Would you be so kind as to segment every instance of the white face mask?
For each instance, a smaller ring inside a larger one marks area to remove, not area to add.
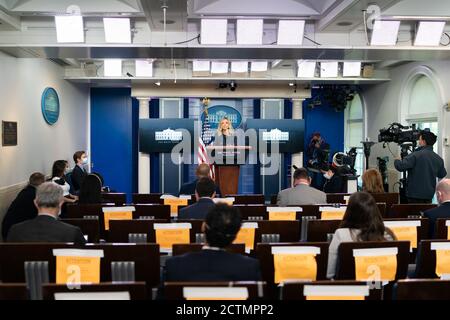
[[[64,174],[66,175],[70,173],[71,171],[71,169],[70,168],[66,168]]]
[[[82,158],[82,164],[88,164],[88,158],[86,157],[84,158]]]
[[[325,179],[329,180],[333,177],[327,173],[325,173],[323,174],[324,178],[327,178]]]

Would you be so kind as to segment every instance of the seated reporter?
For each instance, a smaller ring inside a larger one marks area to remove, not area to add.
[[[61,207],[64,201],[62,188],[52,182],[47,182],[42,184],[37,188],[36,195],[34,202],[38,210],[38,215],[36,218],[14,225],[8,233],[7,242],[71,242],[81,246],[86,242],[84,236],[79,228],[62,222],[58,220],[59,215],[61,211]]]
[[[195,173],[197,178],[197,179],[188,183],[183,184],[180,189],[178,195],[191,195],[195,194],[196,186],[199,179],[204,178],[208,178],[210,175],[210,170],[211,170],[209,165],[205,163],[201,163],[197,168]],[[216,194],[220,194],[220,190],[219,190],[218,186],[215,185],[215,190]]]
[[[208,213],[202,228],[205,233],[207,243],[200,252],[194,252],[170,258],[166,261],[165,281],[257,281],[261,280],[260,264],[258,260],[243,255],[226,252],[225,248],[233,242],[241,226],[241,217],[239,212],[236,208],[223,204],[217,204]]]
[[[345,214],[339,228],[334,234],[329,247],[329,251],[327,273],[327,278],[332,278],[335,276],[339,245],[343,242],[378,241],[391,241],[396,240],[395,236],[392,231],[384,226],[384,223],[375,200],[369,193],[363,192],[351,194]]]
[[[197,182],[195,191],[196,203],[189,206],[181,209],[178,216],[179,219],[205,219],[208,212],[214,205],[214,201],[212,200],[216,194],[215,190],[216,188],[215,184],[213,180],[209,178],[200,178]]]
[[[364,192],[373,193],[384,193],[385,191],[384,192],[383,182],[381,174],[378,169],[373,168],[371,169],[366,170],[362,176],[362,188]]]

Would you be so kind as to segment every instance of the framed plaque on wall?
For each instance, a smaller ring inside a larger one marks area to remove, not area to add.
[[[2,121],[2,146],[17,146],[17,122]]]

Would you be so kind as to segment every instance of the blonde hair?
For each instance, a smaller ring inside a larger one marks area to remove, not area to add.
[[[370,193],[384,193],[385,191],[384,192],[382,177],[380,173],[377,169],[372,168],[365,171],[363,175],[362,176],[363,187],[363,191]]]
[[[217,136],[222,136],[222,130],[221,125],[222,127],[222,122],[223,120],[227,120],[229,124],[229,128],[228,130],[231,136],[232,135],[234,134],[234,129],[233,129],[231,121],[226,117],[223,117],[220,121],[217,130]]]

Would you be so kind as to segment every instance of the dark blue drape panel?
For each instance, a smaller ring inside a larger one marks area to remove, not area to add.
[[[137,190],[137,135],[137,129],[132,127],[137,124],[138,110],[138,104],[136,100],[133,104],[131,96],[131,89],[127,88],[91,88],[91,158],[94,166],[92,171],[97,171],[103,175],[105,180],[105,185],[110,186],[112,190],[119,192],[126,192],[130,198],[132,192]]]
[[[139,181],[138,183],[139,152],[139,148],[138,144],[139,138],[139,102],[136,98],[132,98],[132,156],[132,163],[133,161],[132,170],[132,192],[134,193],[138,192],[138,187]],[[132,199],[130,194],[129,200],[131,204]]]
[[[159,193],[160,191],[159,180],[159,153],[154,153],[150,154],[150,189],[152,193]],[[150,118],[159,118],[159,99],[151,99],[150,102]]]
[[[330,159],[334,152],[343,151],[344,149],[344,112],[337,112],[326,103],[325,99],[322,99],[322,104],[313,108],[308,107],[308,99],[303,102],[303,117],[305,120],[305,151],[307,147],[312,134],[317,131],[321,133],[322,137],[330,144]],[[316,89],[313,89],[312,93],[312,97],[314,97],[320,92]],[[306,154],[304,157],[304,166],[306,163]]]
[[[291,99],[284,99],[284,118],[287,119],[292,119],[292,113],[293,103]]]
[[[188,164],[183,164],[182,177],[181,183],[183,184],[188,182],[189,181],[190,181],[189,177],[190,171],[190,165]],[[189,100],[188,98],[184,98],[183,101],[183,118],[189,118]],[[192,150],[192,159],[194,159],[195,154],[195,150]]]
[[[254,165],[254,178],[255,176],[254,183],[254,194],[258,194],[262,193],[261,186],[261,179],[259,178],[260,174],[260,167],[259,162],[257,162],[259,163]],[[259,119],[261,116],[261,99],[254,99],[254,109],[253,115],[254,119]]]
[[[291,173],[292,167],[291,169],[292,158],[291,153],[288,153],[284,154],[284,164],[282,167],[282,174],[283,172],[282,181],[282,185],[281,187],[282,189],[291,187],[290,186],[290,179]],[[284,99],[284,118],[287,119],[292,119],[293,104],[292,99]]]

